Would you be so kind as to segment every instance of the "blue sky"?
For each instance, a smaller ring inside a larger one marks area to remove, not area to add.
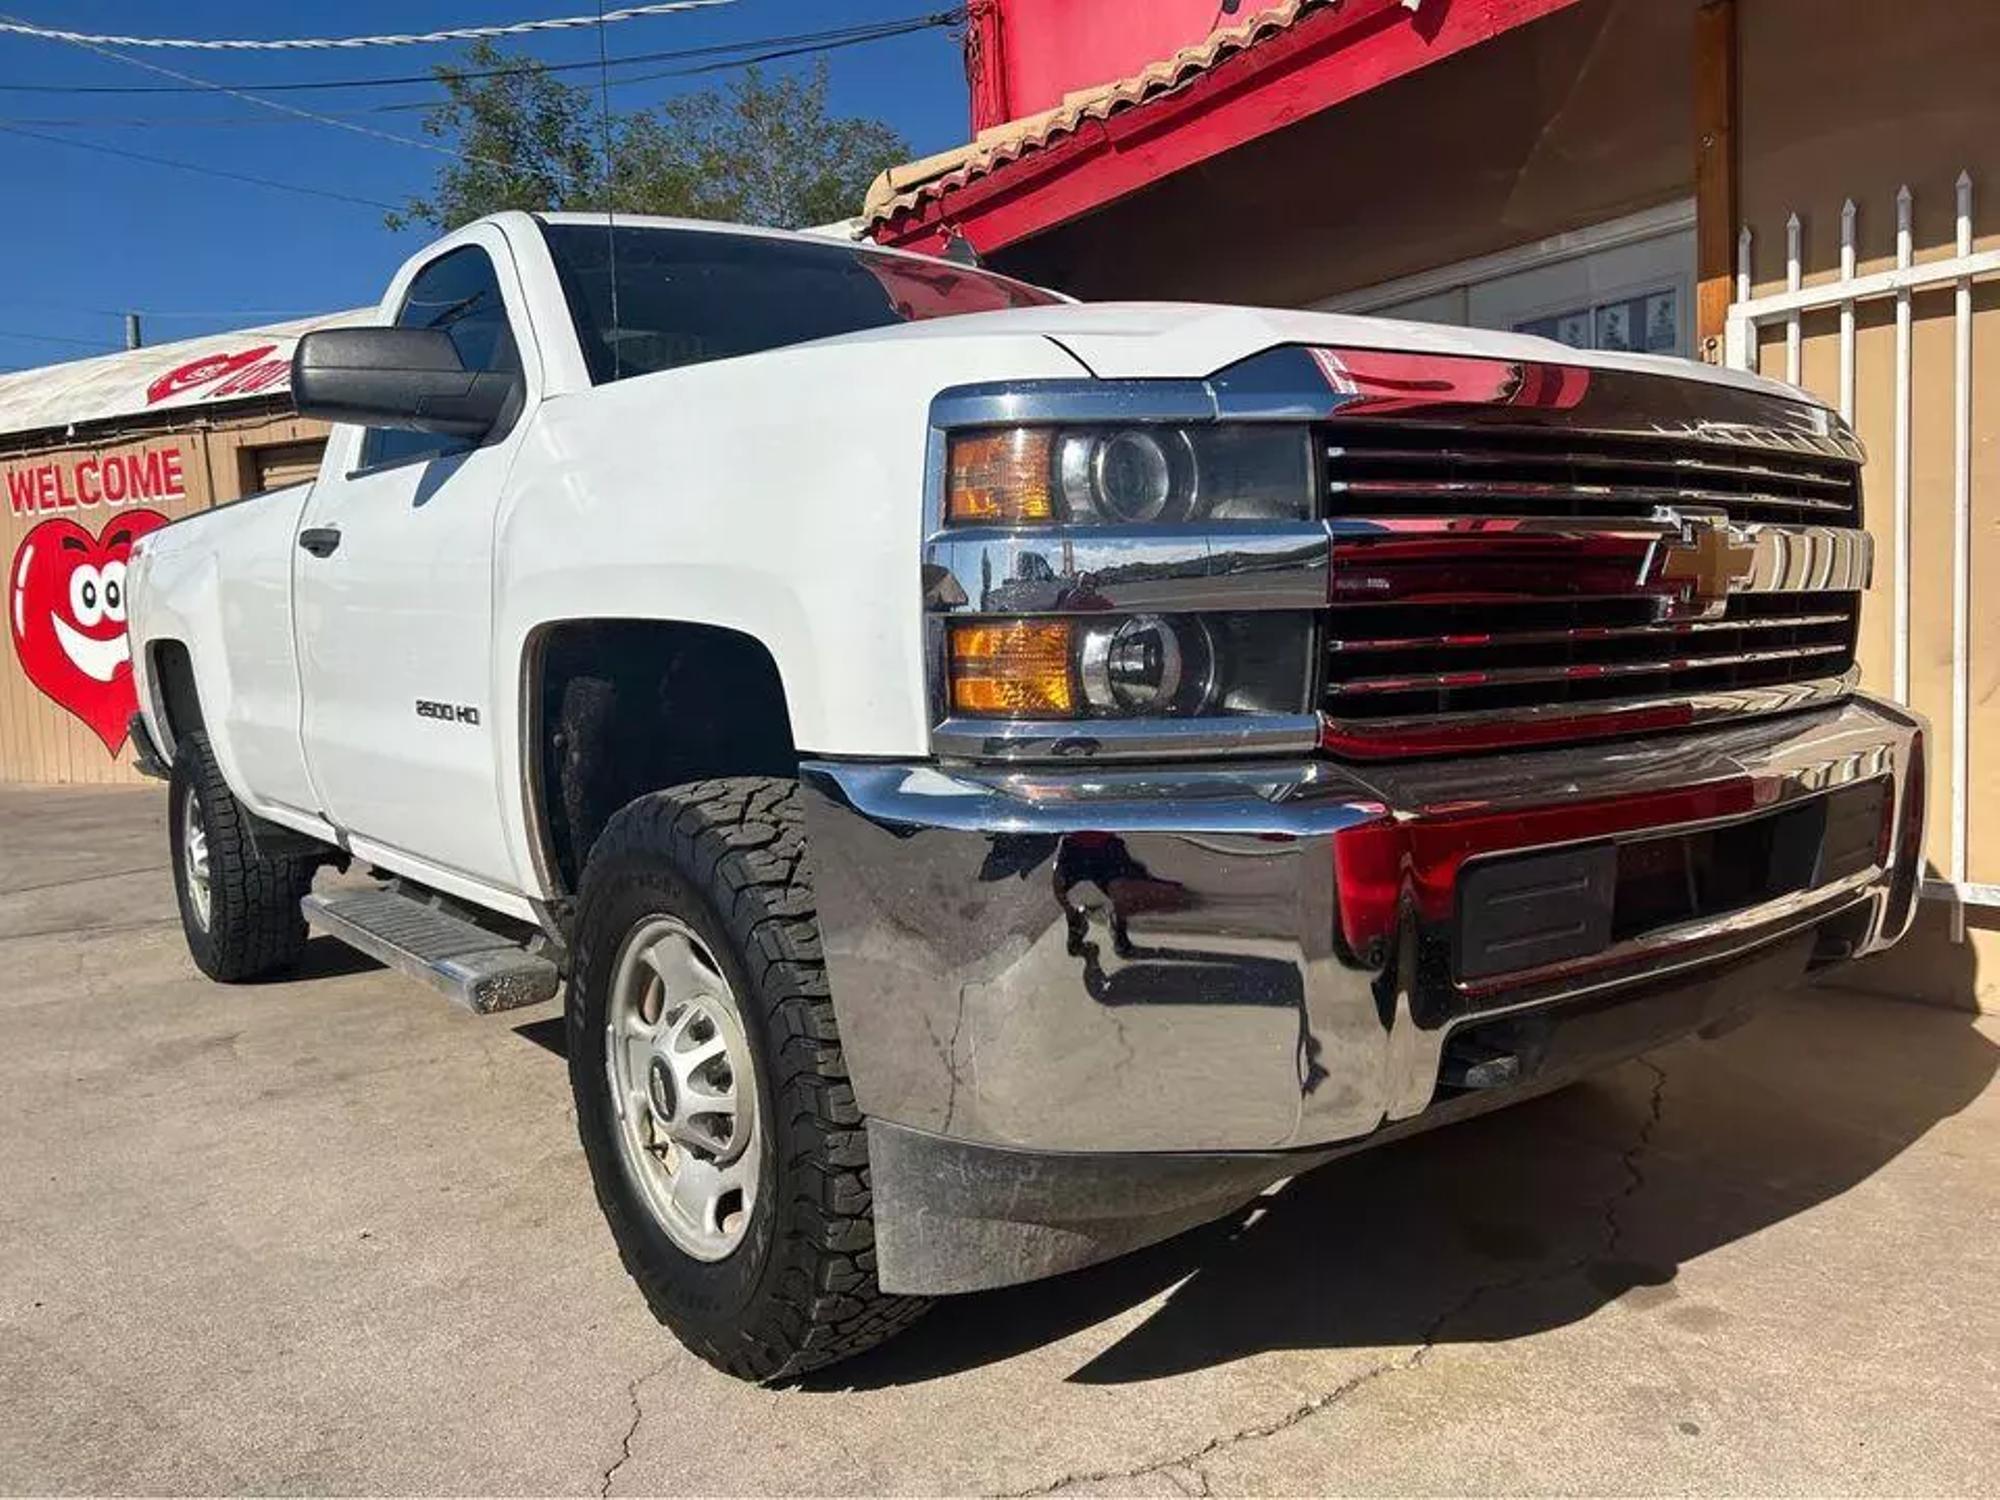
[[[122,344],[122,308],[144,310],[149,344],[302,312],[373,303],[393,268],[427,237],[422,229],[390,234],[379,210],[128,161],[6,133],[10,127],[393,203],[425,189],[441,156],[319,124],[290,120],[220,94],[33,93],[0,88],[0,370],[84,357]],[[0,12],[21,20],[86,32],[213,37],[328,36],[412,31],[592,12],[595,0],[299,0],[287,5],[211,0],[164,6],[153,0],[0,0]],[[924,155],[965,139],[968,111],[960,56],[951,32],[937,29],[827,54],[835,109],[887,119]],[[605,33],[612,57],[890,20],[948,8],[948,0],[740,0],[719,9],[626,22]],[[444,47],[411,47],[314,54],[136,53],[165,67],[248,90],[279,80],[419,74],[453,53]],[[0,85],[151,85],[172,81],[58,42],[0,34]],[[433,97],[434,85],[281,94],[276,97],[328,114]],[[587,31],[538,37],[520,45],[547,61],[596,59],[597,38]],[[613,109],[630,108],[730,76],[715,74],[614,88]],[[346,116],[398,134],[420,135],[418,111]],[[809,69],[809,59],[767,66]]]

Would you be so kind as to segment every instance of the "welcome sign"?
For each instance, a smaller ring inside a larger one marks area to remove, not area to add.
[[[6,576],[8,631],[16,663],[29,684],[44,699],[82,722],[112,756],[122,748],[136,703],[127,630],[126,573],[134,543],[166,523],[188,498],[187,451],[178,439],[95,450],[75,449],[0,463],[10,516],[27,527],[12,551]]]
[[[186,492],[179,445],[164,445],[133,453],[76,456],[14,464],[5,468],[5,484],[10,510],[16,517],[181,498]]]

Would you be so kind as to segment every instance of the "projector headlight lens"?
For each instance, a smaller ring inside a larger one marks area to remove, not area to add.
[[[1079,675],[1086,701],[1098,713],[1121,715],[1195,714],[1209,707],[1215,694],[1215,651],[1208,627],[1197,615],[1172,621],[1157,615],[1139,615],[1109,626],[1094,625],[1085,632],[1080,648]]]
[[[1024,427],[974,430],[953,434],[948,445],[945,521],[958,525],[1112,524],[1129,525],[1310,520],[1315,513],[1310,432],[1303,426],[1251,424],[1155,425],[1102,428]]]

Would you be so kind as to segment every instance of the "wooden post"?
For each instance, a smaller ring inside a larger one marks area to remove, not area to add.
[[[1704,360],[1720,362],[1728,308],[1732,298],[1738,211],[1736,144],[1737,98],[1736,0],[1704,0],[1696,13],[1694,33],[1695,180],[1697,259],[1697,345]]]
[[[970,0],[965,14],[964,62],[968,81],[972,134],[976,137],[980,132],[1013,118],[1006,71],[1005,44],[1006,17],[998,0]]]

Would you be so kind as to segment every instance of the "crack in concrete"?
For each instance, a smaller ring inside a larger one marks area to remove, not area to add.
[[[1114,1078],[1126,1067],[1138,1062],[1138,1055],[1129,1038],[1126,1020],[1116,1007],[1107,1007],[1104,1012],[1113,1029],[1113,1039],[1119,1049],[1119,1056],[1109,1061],[1104,1070],[1107,1075]]]
[[[948,1039],[941,1039],[927,1015],[919,1015],[918,1019],[930,1047],[946,1074],[947,1091],[940,1131],[948,1132],[955,1118],[959,1090],[962,1083],[970,1084],[961,1074],[958,1056],[958,1046],[965,1019],[968,1002],[967,992],[978,980],[964,980],[958,987],[954,1024]]]
[[[1160,1475],[1179,1468],[1199,1477],[1203,1494],[1211,1493],[1206,1473],[1199,1466],[1201,1460],[1240,1444],[1272,1438],[1333,1406],[1380,1377],[1420,1365],[1430,1346],[1424,1345],[1401,1357],[1370,1367],[1311,1400],[1296,1406],[1273,1420],[1217,1436],[1189,1452],[1130,1468],[1067,1473],[1042,1485],[1023,1490],[1007,1492],[1008,1500],[1019,1500],[1055,1494],[1076,1485]]]
[[[1178,1493],[1188,1496],[1192,1500],[1205,1500],[1213,1495],[1210,1479],[1206,1471],[1198,1465],[1188,1465],[1185,1472],[1195,1487],[1189,1487],[1173,1467],[1162,1471],[1162,1477],[1172,1484]]]
[[[947,1132],[954,1121],[959,1090],[962,1082],[958,1050],[968,1005],[967,991],[973,981],[967,980],[958,985],[955,1017],[951,1034],[944,1046],[943,1056],[949,1079],[948,1093],[943,1128]]]
[[[1270,1439],[1332,1408],[1384,1376],[1421,1368],[1453,1322],[1469,1313],[1484,1297],[1573,1274],[1618,1249],[1625,1235],[1620,1210],[1646,1186],[1646,1176],[1639,1164],[1663,1118],[1667,1072],[1649,1057],[1635,1059],[1654,1074],[1647,1116],[1619,1159],[1627,1180],[1600,1207],[1601,1237],[1597,1247],[1562,1263],[1502,1279],[1476,1283],[1428,1324],[1420,1341],[1409,1353],[1373,1366],[1269,1421],[1215,1437],[1189,1452],[1129,1468],[1068,1473],[1031,1489],[1007,1492],[1010,1500],[1052,1495],[1077,1485],[1159,1475],[1183,1493],[1187,1493],[1172,1471],[1185,1471],[1200,1483],[1199,1495],[1211,1495],[1211,1480],[1199,1461],[1242,1444]]]
[[[11,897],[143,875],[168,872],[173,868],[169,863],[75,876],[33,884],[0,889],[0,901]]]
[[[1613,1255],[1621,1245],[1624,1232],[1620,1216],[1622,1208],[1645,1186],[1646,1178],[1638,1160],[1650,1148],[1653,1135],[1662,1120],[1667,1073],[1648,1056],[1634,1059],[1654,1074],[1647,1114],[1630,1144],[1620,1153],[1619,1164],[1627,1179],[1623,1186],[1600,1205],[1601,1238],[1597,1246],[1556,1265],[1532,1269],[1517,1276],[1475,1284],[1460,1301],[1444,1311],[1426,1332],[1422,1348],[1425,1352],[1439,1341],[1448,1325],[1465,1315],[1485,1297],[1580,1273],[1595,1261]]]
[[[180,924],[178,915],[123,923],[84,922],[60,927],[11,932],[0,932],[0,943],[19,942],[42,938],[87,935],[91,937],[175,927]]]
[[[619,1456],[601,1472],[598,1494],[601,1500],[608,1500],[616,1475],[632,1458],[634,1441],[645,1416],[639,1394],[642,1386],[662,1373],[667,1368],[663,1365],[636,1377],[628,1383],[627,1394],[631,1410],[631,1419],[621,1439]]]
[[[1639,1165],[1639,1158],[1651,1148],[1654,1133],[1662,1122],[1667,1076],[1666,1070],[1647,1056],[1635,1059],[1654,1074],[1648,1114],[1634,1140],[1621,1157],[1621,1164],[1628,1177],[1626,1188],[1606,1201],[1603,1210],[1605,1237],[1600,1255],[1612,1255],[1622,1246],[1624,1231],[1619,1212],[1646,1185],[1646,1177]]]

